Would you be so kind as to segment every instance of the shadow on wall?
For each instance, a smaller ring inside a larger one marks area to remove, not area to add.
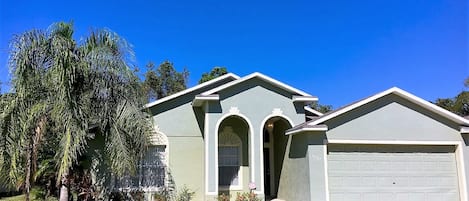
[[[310,133],[305,133],[293,135],[291,137],[291,141],[289,153],[289,158],[305,158],[307,153],[308,147],[308,145],[323,145],[325,140],[327,139],[326,134],[323,132],[314,132]]]

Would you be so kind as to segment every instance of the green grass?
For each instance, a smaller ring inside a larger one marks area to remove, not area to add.
[[[25,195],[20,195],[16,196],[8,197],[4,198],[0,198],[0,201],[24,201],[25,199]]]

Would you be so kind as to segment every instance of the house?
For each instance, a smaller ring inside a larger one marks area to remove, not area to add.
[[[464,161],[469,161],[469,150],[467,146],[469,130],[469,121],[398,88],[393,88],[326,114],[322,114],[308,107],[311,102],[318,101],[316,97],[260,73],[255,73],[242,77],[230,73],[215,79],[147,104],[155,125],[154,143],[141,167],[140,182],[145,184],[146,191],[151,192],[168,185],[181,186],[185,185],[196,192],[196,200],[215,200],[220,193],[235,195],[239,192],[253,192],[268,200],[274,198],[291,201],[314,200],[334,201],[359,200],[363,201],[374,200],[468,200],[466,178],[467,166]]]

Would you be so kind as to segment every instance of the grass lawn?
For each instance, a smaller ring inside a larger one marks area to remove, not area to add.
[[[8,197],[4,198],[0,198],[0,201],[24,201],[25,199],[25,195],[20,195],[16,196]]]

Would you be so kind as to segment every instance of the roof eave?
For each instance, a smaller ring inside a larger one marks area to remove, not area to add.
[[[219,96],[218,94],[214,94],[214,95],[205,96],[201,95],[197,95],[192,102],[192,106],[195,107],[200,107],[205,103],[203,102],[210,101],[219,101]]]
[[[460,127],[460,133],[463,134],[469,134],[469,127],[465,126],[461,126],[463,127]]]
[[[196,90],[210,85],[220,81],[229,78],[233,78],[231,79],[236,80],[240,79],[240,77],[232,73],[228,73],[219,77],[192,87],[179,92],[163,98],[157,100],[152,102],[145,105],[144,104],[144,108],[149,108],[159,104],[170,100],[178,97]]]
[[[459,116],[436,105],[420,98],[403,90],[396,87],[393,87],[389,89],[374,95],[370,97],[351,105],[341,109],[335,111],[322,117],[307,124],[311,126],[321,124],[326,121],[336,117],[340,115],[362,106],[385,96],[393,93],[410,101],[418,105],[452,121],[460,125],[465,126],[469,126],[469,120]]]
[[[294,103],[300,102],[298,103],[304,103],[305,105],[310,104],[314,102],[318,101],[318,97],[312,96],[298,96],[294,95],[293,97],[292,95],[292,99]]]
[[[298,134],[304,132],[312,131],[315,132],[323,132],[328,131],[328,129],[327,125],[317,125],[313,126],[307,126],[301,127],[297,129],[289,130],[286,131],[285,135],[293,135]]]

